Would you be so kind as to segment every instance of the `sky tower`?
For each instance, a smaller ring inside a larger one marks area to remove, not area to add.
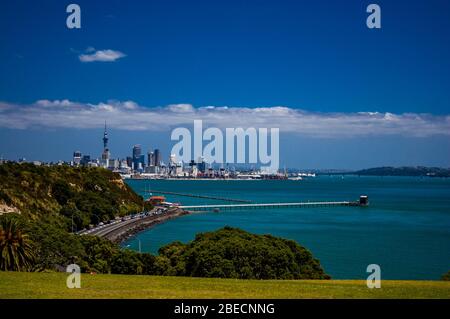
[[[106,121],[105,122],[105,126],[103,140],[104,147],[102,155],[102,161],[104,166],[107,167],[109,166],[110,152],[108,148],[108,140],[109,140],[107,132]]]
[[[107,128],[106,123],[106,119],[105,121],[104,134],[103,138],[104,150],[108,149],[107,148],[108,140]]]

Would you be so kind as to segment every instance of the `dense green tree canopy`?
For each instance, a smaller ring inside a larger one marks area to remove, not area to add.
[[[159,250],[160,258],[165,258],[166,260],[168,274],[173,274],[186,276],[255,279],[326,279],[330,278],[322,269],[318,260],[313,258],[312,254],[306,249],[293,241],[275,237],[270,235],[255,235],[236,228],[226,227],[214,232],[198,234],[193,242],[186,244],[176,242],[163,247]]]

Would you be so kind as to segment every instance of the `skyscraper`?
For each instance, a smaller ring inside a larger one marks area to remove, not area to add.
[[[177,162],[176,164],[176,156],[175,154],[171,154],[169,157],[169,166],[176,166]]]
[[[130,168],[132,168],[133,164],[133,158],[129,156],[126,158],[127,167],[128,166]]]
[[[85,166],[89,164],[91,161],[90,155],[83,155],[81,159],[80,164]]]
[[[132,153],[133,158],[136,159],[134,158],[139,158],[141,156],[142,148],[141,150],[141,145],[134,145]]]
[[[161,164],[161,154],[159,150],[160,149],[155,149],[154,152],[154,161],[155,161],[154,165],[159,167]]]
[[[154,153],[149,150],[147,154],[147,158],[148,166],[152,166],[156,165],[154,163]]]
[[[73,161],[74,165],[80,165],[82,157],[82,153],[79,151],[75,151],[73,154]]]
[[[143,169],[145,166],[145,157],[142,153],[142,150],[141,145],[135,145],[133,148],[132,152],[133,164],[135,170],[139,169],[137,168]]]

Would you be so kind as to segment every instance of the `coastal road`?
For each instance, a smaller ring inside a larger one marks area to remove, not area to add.
[[[166,212],[156,215],[135,218],[123,221],[114,222],[94,229],[90,231],[79,232],[79,235],[90,235],[102,237],[110,240],[116,242],[121,240],[136,232],[141,231],[154,225],[165,221],[174,218],[187,214],[187,212],[183,210],[179,209],[173,209]]]

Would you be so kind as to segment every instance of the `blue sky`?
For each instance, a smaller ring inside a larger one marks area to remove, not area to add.
[[[450,78],[450,2],[443,1],[197,1],[55,1],[3,1],[0,5],[0,100],[6,110],[0,113],[0,152],[6,157],[52,160],[69,159],[75,148],[98,157],[101,151],[101,124],[106,118],[111,124],[111,146],[114,156],[129,156],[132,145],[139,143],[146,149],[157,146],[168,153],[171,146],[169,126],[155,128],[160,122],[145,125],[137,120],[139,128],[133,129],[133,119],[124,102],[131,101],[140,109],[150,109],[149,118],[155,112],[172,116],[174,111],[167,105],[192,105],[188,118],[199,115],[197,109],[207,106],[228,107],[228,112],[215,111],[203,119],[213,118],[219,112],[227,124],[237,117],[245,119],[250,127],[262,122],[250,109],[265,108],[269,110],[287,112],[294,122],[276,113],[273,124],[288,128],[281,135],[281,163],[290,167],[355,168],[382,165],[427,165],[450,166],[449,136]],[[366,6],[372,2],[380,4],[382,12],[382,28],[374,31],[366,27]],[[66,6],[71,2],[81,5],[81,30],[69,30],[66,26]],[[96,53],[120,53],[125,55],[111,62],[83,62],[82,55],[90,56]],[[89,120],[81,116],[79,109],[95,107],[95,117]],[[371,145],[370,157],[366,152],[354,152],[355,145]],[[354,117],[361,112],[380,112],[374,121],[371,116]],[[341,124],[329,127],[330,119],[336,119]],[[323,127],[305,130],[313,122]],[[270,117],[264,115],[262,123],[270,125]],[[304,110],[311,122],[304,120]],[[364,125],[353,125],[360,120]],[[119,104],[120,112],[113,108]],[[109,109],[103,105],[114,105]]]

